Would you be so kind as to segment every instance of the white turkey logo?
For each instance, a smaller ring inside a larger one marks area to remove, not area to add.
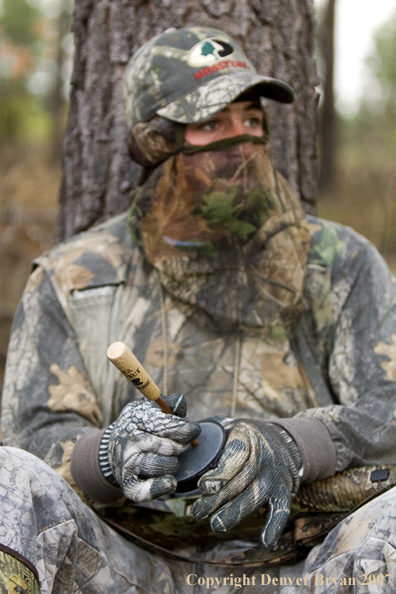
[[[193,67],[198,67],[210,65],[222,59],[227,56],[229,56],[234,52],[234,48],[230,44],[219,39],[210,38],[202,41],[195,45],[190,51],[187,61],[188,64]]]

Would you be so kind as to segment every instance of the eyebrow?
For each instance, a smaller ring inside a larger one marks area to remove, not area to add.
[[[254,101],[250,101],[248,105],[244,108],[244,111],[247,111],[251,109],[256,109],[260,110],[261,108],[259,101],[258,101],[252,100]],[[221,110],[221,112],[229,112],[230,110],[229,105],[226,106],[226,107]]]
[[[261,107],[260,102],[259,100],[256,101],[254,100],[249,103],[249,105],[244,109],[248,110],[252,109],[256,109],[261,111]]]

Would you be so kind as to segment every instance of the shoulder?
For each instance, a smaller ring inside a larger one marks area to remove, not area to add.
[[[137,249],[133,244],[132,238],[128,230],[127,221],[128,213],[123,213],[89,230],[76,235],[56,246],[33,262],[34,268],[39,266],[45,269],[53,284],[62,289],[62,292],[68,294],[75,289],[84,289],[111,284],[119,284],[125,281],[128,269]]]
[[[309,216],[307,218],[311,236],[311,244],[308,256],[308,263],[304,291],[304,295],[307,309],[312,311],[319,327],[326,327],[339,317],[347,302],[361,308],[369,300],[372,308],[380,299],[387,303],[393,301],[396,287],[394,278],[384,260],[374,245],[361,235],[352,229],[341,224]]]
[[[372,266],[387,270],[387,265],[375,246],[366,238],[350,227],[331,221],[308,215],[307,219],[311,237],[311,244],[308,257],[308,266],[319,266],[332,269],[334,275],[342,269],[353,264],[354,268],[363,266],[366,268]]]

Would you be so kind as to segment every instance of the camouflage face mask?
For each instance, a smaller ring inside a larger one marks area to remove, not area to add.
[[[244,331],[284,338],[293,331],[299,320],[308,246],[308,233],[300,204],[290,185],[272,167],[266,139],[245,135],[200,147],[188,146],[159,165],[135,195],[134,207],[133,230],[147,258],[160,273],[162,283],[187,316],[193,317],[197,322],[225,332]]]

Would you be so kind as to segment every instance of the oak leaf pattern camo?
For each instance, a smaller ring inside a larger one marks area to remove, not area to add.
[[[64,374],[57,364],[51,364],[50,371],[59,379],[59,384],[55,385],[50,385],[48,389],[51,397],[46,403],[49,408],[55,411],[78,410],[81,415],[85,417],[95,426],[100,427],[102,420],[102,415],[95,398],[93,394],[85,387],[88,382],[75,366],[70,366]]]
[[[268,516],[261,534],[261,541],[266,548],[271,549],[275,548],[289,518],[291,499],[297,492],[300,482],[299,472],[302,466],[302,460],[297,446],[292,437],[283,429],[270,423],[265,427],[259,428],[245,422],[236,422],[229,433],[225,446],[216,468],[204,474],[200,479],[198,484],[201,496],[193,505],[193,515],[198,519],[210,517],[210,525],[214,532],[227,532],[261,507],[269,507]]]
[[[15,317],[10,343],[3,396],[2,420],[4,443],[26,449],[44,460],[66,478],[70,476],[70,453],[76,440],[83,435],[97,431],[98,408],[101,412],[103,429],[115,421],[124,407],[138,398],[136,390],[106,359],[106,347],[115,340],[125,341],[158,385],[162,386],[162,367],[157,348],[162,339],[160,295],[157,275],[144,261],[128,232],[125,213],[56,247],[37,261]],[[396,285],[383,260],[371,244],[351,229],[313,217],[307,217],[311,240],[303,296],[303,312],[297,331],[291,340],[284,336],[274,336],[264,340],[249,336],[243,338],[235,417],[265,420],[294,416],[319,418],[327,427],[336,448],[336,471],[349,467],[393,462],[396,436],[396,384],[384,367],[393,357],[391,350],[380,345],[393,346],[392,334],[396,334]],[[166,296],[168,342],[173,346],[168,368],[168,392],[184,393],[187,402],[189,419],[196,421],[214,415],[229,416],[232,400],[235,336],[223,334],[198,325]],[[64,410],[53,410],[47,404],[51,397],[50,388],[59,382],[49,368],[56,364],[65,375],[72,366],[80,373],[76,388],[81,388],[81,378],[94,399],[82,414],[80,401],[68,402]],[[85,273],[74,276],[76,266]]]
[[[174,492],[177,486],[177,481],[173,475],[177,472],[179,465],[178,457],[200,433],[199,424],[185,419],[187,408],[184,397],[179,394],[174,394],[168,398],[164,398],[175,414],[165,414],[155,402],[145,399],[126,405],[115,423],[110,437],[109,448],[109,460],[112,471],[125,496],[133,501],[150,501],[161,496],[169,495]]]
[[[392,334],[391,337],[392,343],[388,344],[383,342],[379,342],[376,346],[374,350],[375,353],[387,356],[389,360],[381,362],[381,367],[385,370],[389,379],[396,382],[396,334]]]

